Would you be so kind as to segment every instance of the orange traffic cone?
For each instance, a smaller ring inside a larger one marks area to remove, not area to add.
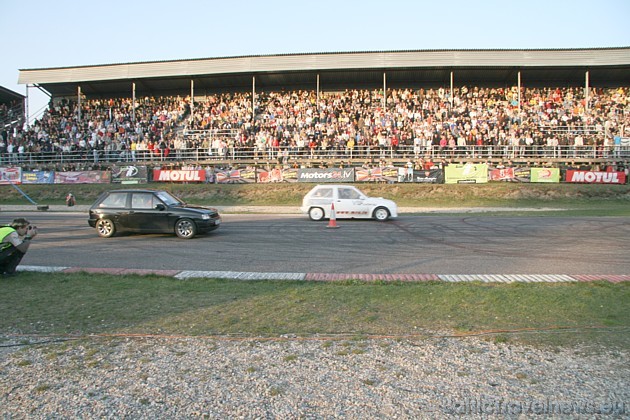
[[[334,203],[332,203],[331,206],[331,210],[330,214],[329,223],[327,226],[327,228],[338,228],[336,221],[336,214],[334,206]]]

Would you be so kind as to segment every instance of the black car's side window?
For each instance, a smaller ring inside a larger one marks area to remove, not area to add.
[[[153,194],[149,193],[134,193],[132,196],[132,209],[153,209],[154,205]]]
[[[108,208],[122,208],[126,207],[127,193],[113,193],[107,196],[99,205],[99,207]]]

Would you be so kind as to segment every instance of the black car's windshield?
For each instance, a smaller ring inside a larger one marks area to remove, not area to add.
[[[185,204],[183,201],[165,191],[158,191],[160,192],[156,192],[156,194],[160,200],[161,200],[168,206],[180,206]]]

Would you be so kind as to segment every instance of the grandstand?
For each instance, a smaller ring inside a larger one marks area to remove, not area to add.
[[[577,163],[623,166],[630,156],[630,48],[604,48],[600,49],[532,50],[441,50],[297,54],[217,58],[20,70],[18,83],[44,90],[52,96],[50,108],[35,122],[14,133],[12,150],[0,150],[2,163],[36,167],[53,164],[89,164],[105,166],[121,161],[138,161],[159,165],[259,165],[310,166],[347,164],[355,166],[387,160],[393,166],[426,159],[444,162],[490,162],[494,164],[540,162],[560,164]]]
[[[0,130],[10,132],[14,130],[14,128],[23,127],[25,120],[24,121],[25,113],[25,108],[24,106],[25,96],[0,86]]]

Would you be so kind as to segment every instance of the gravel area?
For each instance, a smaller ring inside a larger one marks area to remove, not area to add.
[[[438,418],[466,416],[470,418],[522,418],[536,416],[540,418],[630,418],[630,367],[626,351],[606,350],[585,352],[575,348],[550,350],[499,342],[489,338],[361,339],[354,340],[296,339],[265,340],[170,337],[96,337],[72,341],[2,348],[0,355],[0,418],[169,418]],[[17,338],[4,338],[0,344],[21,343]]]

